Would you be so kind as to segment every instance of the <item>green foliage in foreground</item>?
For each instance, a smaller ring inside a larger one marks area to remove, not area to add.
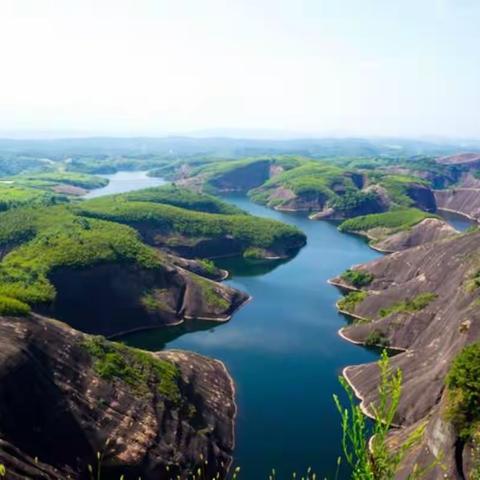
[[[413,313],[419,311],[423,309],[430,303],[438,297],[438,295],[434,293],[430,292],[425,292],[413,297],[415,298],[400,301],[393,304],[388,307],[380,309],[379,313],[381,317],[386,317],[393,314],[398,313]]]
[[[402,372],[391,368],[386,350],[378,363],[380,371],[380,383],[378,389],[378,400],[368,407],[374,419],[372,432],[368,429],[366,419],[360,407],[355,400],[352,390],[345,379],[341,376],[340,381],[348,395],[350,405],[347,410],[341,405],[338,397],[334,397],[337,408],[341,416],[343,433],[342,446],[344,457],[352,469],[351,480],[394,480],[397,469],[408,452],[422,437],[424,430],[424,425],[417,428],[406,440],[401,446],[392,451],[388,444],[388,434],[394,420],[401,396]],[[435,465],[424,468],[415,467],[408,477],[409,480],[419,479]]]
[[[343,311],[349,313],[354,313],[357,305],[366,299],[368,295],[367,292],[361,291],[355,291],[353,292],[349,292],[348,294],[338,301],[338,308]]]
[[[226,236],[232,236],[242,244],[244,249],[251,246],[268,249],[278,244],[302,244],[305,239],[305,235],[295,227],[276,221],[243,214],[239,215],[226,215],[192,211],[168,205],[146,202],[129,201],[122,196],[115,197],[105,197],[84,202],[78,208],[78,213],[85,216],[97,218],[135,226],[148,225],[164,235],[179,235],[195,239],[210,238],[220,238]]]
[[[424,423],[412,432],[403,444],[393,449],[388,443],[388,435],[393,423],[400,401],[402,384],[402,372],[391,368],[387,352],[383,351],[379,362],[380,378],[377,401],[369,405],[369,412],[373,419],[373,428],[369,428],[367,419],[354,397],[354,392],[344,377],[338,378],[348,397],[348,407],[342,405],[338,397],[334,394],[334,402],[340,414],[343,434],[342,439],[342,456],[337,459],[337,471],[333,480],[337,480],[343,463],[347,463],[351,470],[351,480],[394,480],[398,468],[412,447],[421,440],[425,427]],[[160,394],[175,404],[181,402],[181,394],[178,386],[179,372],[176,366],[168,362],[157,359],[150,354],[115,343],[106,341],[103,337],[90,337],[84,341],[83,346],[92,357],[94,370],[104,379],[124,381],[135,393],[147,395],[151,392],[148,386],[156,382]],[[185,480],[239,480],[241,470],[237,465],[230,474],[208,476],[208,463],[201,454],[193,473],[187,476]],[[434,463],[422,468],[415,465],[406,480],[420,480],[440,462],[437,459]],[[87,465],[91,480],[101,480],[104,453],[98,452],[96,466]],[[308,467],[305,473],[293,473],[290,478],[294,480],[316,480],[321,478]],[[278,480],[277,472],[273,468],[267,480]],[[6,469],[0,464],[0,476],[6,476]],[[176,480],[180,477],[174,476],[168,480]],[[119,480],[125,480],[123,474]]]
[[[372,273],[365,271],[361,270],[357,270],[347,269],[341,276],[342,279],[354,287],[359,288],[369,285],[373,281],[374,277]]]
[[[188,189],[170,185],[159,188],[151,188],[132,192],[121,195],[121,197],[131,201],[149,202],[175,206],[189,210],[212,213],[225,214],[245,214],[242,210],[235,206],[222,201],[211,195],[198,193]]]
[[[447,417],[455,426],[460,436],[464,441],[468,440],[480,430],[480,341],[466,347],[460,352],[453,362],[446,380],[449,401],[447,411]]]
[[[151,353],[128,347],[119,343],[109,342],[103,337],[88,337],[82,345],[92,357],[94,370],[100,377],[108,381],[117,380],[123,381],[131,388],[134,393],[143,397],[151,394],[150,385],[155,384],[160,394],[168,400],[174,403],[180,402],[182,396],[178,385],[179,373],[178,368],[170,362],[157,358]]]
[[[414,208],[408,209],[399,209],[383,213],[373,214],[352,218],[345,221],[339,226],[339,230],[343,232],[365,232],[372,229],[379,228],[389,229],[393,233],[399,231],[406,230],[412,227],[427,218],[435,217],[436,216]]]

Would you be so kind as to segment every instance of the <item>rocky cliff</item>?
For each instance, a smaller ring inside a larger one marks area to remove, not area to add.
[[[355,317],[354,323],[342,330],[342,336],[354,342],[388,345],[404,352],[392,357],[392,366],[402,368],[404,378],[403,392],[396,420],[400,428],[392,433],[392,440],[398,444],[405,436],[407,430],[424,424],[425,430],[421,444],[410,453],[407,463],[428,465],[436,456],[441,455],[444,468],[436,467],[425,477],[430,480],[441,478],[461,479],[467,477],[469,446],[462,445],[452,427],[444,418],[444,381],[452,360],[462,347],[480,338],[480,312],[478,308],[480,293],[476,280],[480,267],[480,232],[456,236],[433,243],[429,243],[387,256],[356,268],[369,275],[370,283],[361,288],[361,292],[346,297],[347,301],[338,303]],[[378,369],[374,363],[346,368],[345,374],[366,408],[375,400],[378,384]],[[345,280],[338,278],[333,281],[345,289],[353,289]],[[398,478],[407,478],[401,473]]]
[[[64,321],[84,332],[109,336],[136,330],[179,324],[185,319],[195,318],[208,320],[225,321],[229,319],[233,312],[249,299],[247,294],[190,272],[180,266],[165,264],[164,268],[150,269],[143,269],[139,265],[118,264],[103,264],[81,269],[63,268],[54,270],[49,276],[56,290],[56,296],[51,304],[35,306],[36,310]]]
[[[21,319],[0,317],[0,464],[5,464],[8,480],[32,479],[55,480],[90,478],[87,471],[89,464],[96,475],[98,451],[101,459],[102,478],[118,478],[123,473],[127,479],[139,478],[157,480],[185,477],[203,463],[201,457],[209,462],[205,467],[208,479],[217,471],[224,472],[230,463],[234,440],[233,423],[235,414],[234,393],[232,382],[222,363],[196,354],[178,351],[165,351],[156,355],[132,349],[80,333],[61,323],[38,316]]]
[[[404,250],[430,242],[445,239],[459,233],[446,222],[436,218],[427,218],[408,230],[398,232],[381,240],[375,242],[371,245],[376,249],[383,252],[388,253]]]
[[[480,189],[476,188],[454,188],[456,189],[442,190],[435,190],[435,196],[438,208],[443,210],[455,212],[477,221],[480,221]]]

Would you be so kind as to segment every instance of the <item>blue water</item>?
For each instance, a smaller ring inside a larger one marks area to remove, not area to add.
[[[477,222],[472,220],[467,217],[457,214],[453,212],[443,211],[439,211],[438,214],[446,221],[458,231],[462,232],[469,228],[469,227],[473,225],[477,225]]]
[[[339,417],[332,400],[333,393],[342,393],[337,380],[344,366],[376,360],[378,354],[342,340],[336,333],[346,320],[336,312],[335,303],[340,294],[326,281],[354,264],[366,262],[379,256],[360,238],[339,233],[333,223],[310,221],[303,215],[285,214],[257,205],[242,197],[231,197],[229,201],[253,214],[275,219],[298,226],[307,234],[308,244],[291,261],[260,265],[250,264],[241,259],[225,260],[218,264],[232,273],[227,283],[252,295],[253,300],[236,313],[230,322],[223,324],[190,322],[178,327],[134,334],[123,339],[129,344],[148,349],[176,348],[190,350],[220,359],[225,362],[236,384],[238,409],[236,436],[235,463],[241,466],[243,480],[266,480],[272,467],[276,469],[278,478],[290,478],[291,472],[305,470],[309,465],[322,477],[333,478],[340,449],[341,431]],[[345,469],[340,478],[348,478]]]
[[[128,171],[122,171],[107,175],[98,175],[109,180],[109,184],[105,187],[94,189],[87,193],[83,198],[87,199],[112,194],[124,193],[129,191],[158,186],[162,185],[166,183],[164,179],[156,177],[149,177],[145,171],[136,171],[132,172]]]

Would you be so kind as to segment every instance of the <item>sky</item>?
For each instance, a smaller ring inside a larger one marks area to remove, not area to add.
[[[303,136],[371,136],[480,138],[480,2],[474,0],[61,0],[0,0],[0,135],[58,134],[97,135],[153,135],[231,132],[262,132],[266,135]]]

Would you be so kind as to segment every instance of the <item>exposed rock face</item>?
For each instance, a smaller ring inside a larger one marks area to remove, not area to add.
[[[128,479],[163,480],[185,476],[197,467],[201,455],[208,460],[207,473],[210,479],[218,469],[221,473],[230,463],[234,440],[233,421],[235,413],[234,394],[231,380],[222,363],[196,354],[177,351],[157,353],[160,358],[176,364],[179,370],[178,383],[180,399],[174,402],[162,395],[153,379],[146,385],[147,391],[140,395],[134,392],[129,384],[116,378],[107,381],[95,371],[89,351],[84,346],[86,336],[60,323],[37,316],[25,319],[0,318],[0,464],[6,465],[8,480],[32,479],[55,480],[88,478],[87,465],[97,466],[96,453],[102,452],[102,478],[119,478],[121,473]]]
[[[413,183],[407,187],[407,195],[414,201],[414,206],[422,210],[430,212],[434,212],[437,208],[435,198],[433,193],[431,189],[427,186],[421,184]]]
[[[270,168],[271,162],[268,160],[263,160],[259,161],[256,161],[227,172],[214,178],[210,181],[211,185],[219,192],[225,193],[228,192],[245,192],[261,185],[270,178],[271,173]]]
[[[480,219],[480,189],[474,188],[458,188],[460,189],[440,190],[435,190],[435,196],[438,208],[458,213],[466,216],[474,220],[479,221]]]
[[[159,228],[155,228],[148,224],[135,224],[135,228],[140,232],[144,240],[149,244],[159,249],[163,252],[169,252],[177,256],[183,257],[187,259],[210,258],[218,258],[242,255],[245,250],[251,245],[240,237],[242,236],[226,235],[208,238],[204,237],[196,238],[177,235],[166,234]],[[280,258],[286,258],[292,255],[306,244],[306,238],[304,234],[298,231],[296,233],[279,239],[269,246],[269,257]]]
[[[273,190],[269,198],[269,206],[274,205],[278,200],[282,200],[282,204],[274,208],[278,210],[283,211],[312,212],[317,212],[324,209],[329,198],[323,193],[314,191],[302,193],[301,195],[297,195],[290,189],[280,186]]]
[[[374,248],[385,253],[390,253],[403,250],[430,242],[445,239],[459,233],[446,222],[435,218],[427,218],[410,229],[396,233],[380,241],[373,244]]]
[[[453,155],[441,157],[436,159],[437,163],[448,165],[466,165],[471,166],[476,165],[480,165],[480,153],[461,153]]]
[[[149,270],[124,264],[104,264],[85,269],[61,269],[54,271],[50,278],[57,291],[57,295],[53,304],[47,307],[39,307],[39,311],[60,319],[85,332],[109,336],[136,330],[176,324],[187,318],[195,318],[227,321],[236,309],[248,299],[248,295],[229,287],[192,274],[180,267],[171,266],[161,270]],[[205,294],[206,289],[219,299],[212,301],[212,295]]]
[[[451,426],[445,422],[441,413],[444,390],[444,380],[452,360],[464,346],[480,338],[480,312],[477,301],[480,297],[480,291],[472,280],[480,268],[480,233],[471,233],[433,243],[429,243],[373,261],[360,267],[374,275],[371,284],[363,288],[369,295],[355,306],[354,314],[361,318],[368,319],[367,323],[358,323],[343,329],[343,336],[355,342],[365,342],[372,332],[379,333],[391,346],[406,350],[392,358],[392,366],[402,368],[404,380],[402,396],[396,421],[402,428],[417,425],[422,421],[427,421],[427,430],[421,446],[410,454],[408,462],[431,462],[435,453],[443,452],[446,472],[437,467],[427,475],[427,479],[436,480],[446,473],[448,478],[462,478],[462,452],[455,453],[452,449],[457,440]],[[347,368],[345,373],[366,407],[375,400],[378,383],[378,369],[374,363]],[[434,296],[423,308],[382,314],[382,309],[388,309],[399,302],[411,300],[426,292]],[[400,440],[405,432],[401,429],[392,434],[394,442]]]

